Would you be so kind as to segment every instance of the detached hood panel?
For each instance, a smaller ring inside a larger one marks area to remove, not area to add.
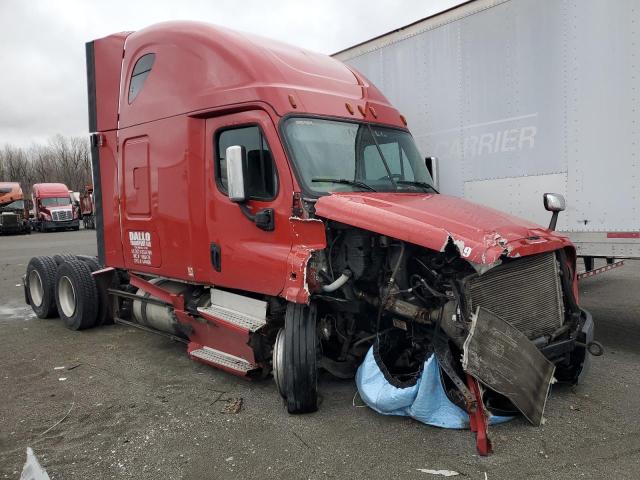
[[[316,214],[322,217],[388,236],[437,251],[443,251],[449,239],[453,241],[463,257],[476,264],[491,265],[503,255],[514,257],[544,252],[572,245],[567,238],[538,225],[516,217],[454,197],[438,194],[384,193],[358,193],[334,193],[320,198],[316,204]]]

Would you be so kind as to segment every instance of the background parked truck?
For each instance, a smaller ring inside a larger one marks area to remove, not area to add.
[[[15,182],[0,182],[0,234],[21,233],[31,233],[28,210],[20,184]]]
[[[440,190],[543,224],[544,216],[537,205],[543,192],[559,192],[567,198],[567,211],[559,217],[558,230],[569,235],[588,268],[593,257],[640,258],[640,145],[637,40],[640,10],[636,1],[540,2],[536,0],[476,0],[336,53],[335,57],[362,71],[405,115],[423,153],[438,158]]]
[[[79,220],[77,211],[73,206],[68,187],[61,183],[39,183],[32,186],[32,194],[35,213],[34,223],[35,229],[43,232],[57,230],[68,229],[79,230]]]

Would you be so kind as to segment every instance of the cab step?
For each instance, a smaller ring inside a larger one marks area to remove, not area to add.
[[[198,312],[204,317],[212,320],[221,322],[244,331],[254,332],[263,327],[266,323],[266,313],[267,303],[263,301],[240,295],[212,288],[211,291],[211,306],[197,308]]]
[[[260,368],[258,365],[253,364],[245,359],[205,346],[201,346],[189,351],[190,356],[204,363],[212,365],[241,375],[245,375],[251,371]]]

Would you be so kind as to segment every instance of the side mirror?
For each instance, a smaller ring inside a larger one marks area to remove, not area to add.
[[[564,211],[566,207],[566,203],[564,198],[562,195],[554,193],[544,193],[543,198],[544,206],[547,211],[556,212]]]
[[[245,183],[245,179],[246,151],[244,147],[236,145],[237,146],[231,146],[226,149],[226,171],[228,196],[231,201],[238,203],[242,203],[246,200]]]
[[[566,203],[564,198],[562,195],[554,193],[544,193],[543,196],[543,201],[545,209],[552,212],[552,216],[549,227],[550,230],[555,230],[557,222],[558,215],[560,211],[564,211],[566,207]]]
[[[426,167],[430,174],[432,178],[434,183],[434,187],[438,190],[440,189],[439,182],[439,167],[438,169],[439,159],[436,157],[425,157],[425,163]]]

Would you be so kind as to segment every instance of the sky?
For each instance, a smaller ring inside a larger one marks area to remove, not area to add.
[[[0,145],[8,143],[24,147],[36,142],[42,143],[55,134],[79,136],[88,135],[85,57],[85,42],[121,31],[133,31],[161,21],[172,20],[199,20],[269,37],[321,53],[330,54],[400,27],[458,4],[461,0],[297,0],[139,0],[0,0]]]

